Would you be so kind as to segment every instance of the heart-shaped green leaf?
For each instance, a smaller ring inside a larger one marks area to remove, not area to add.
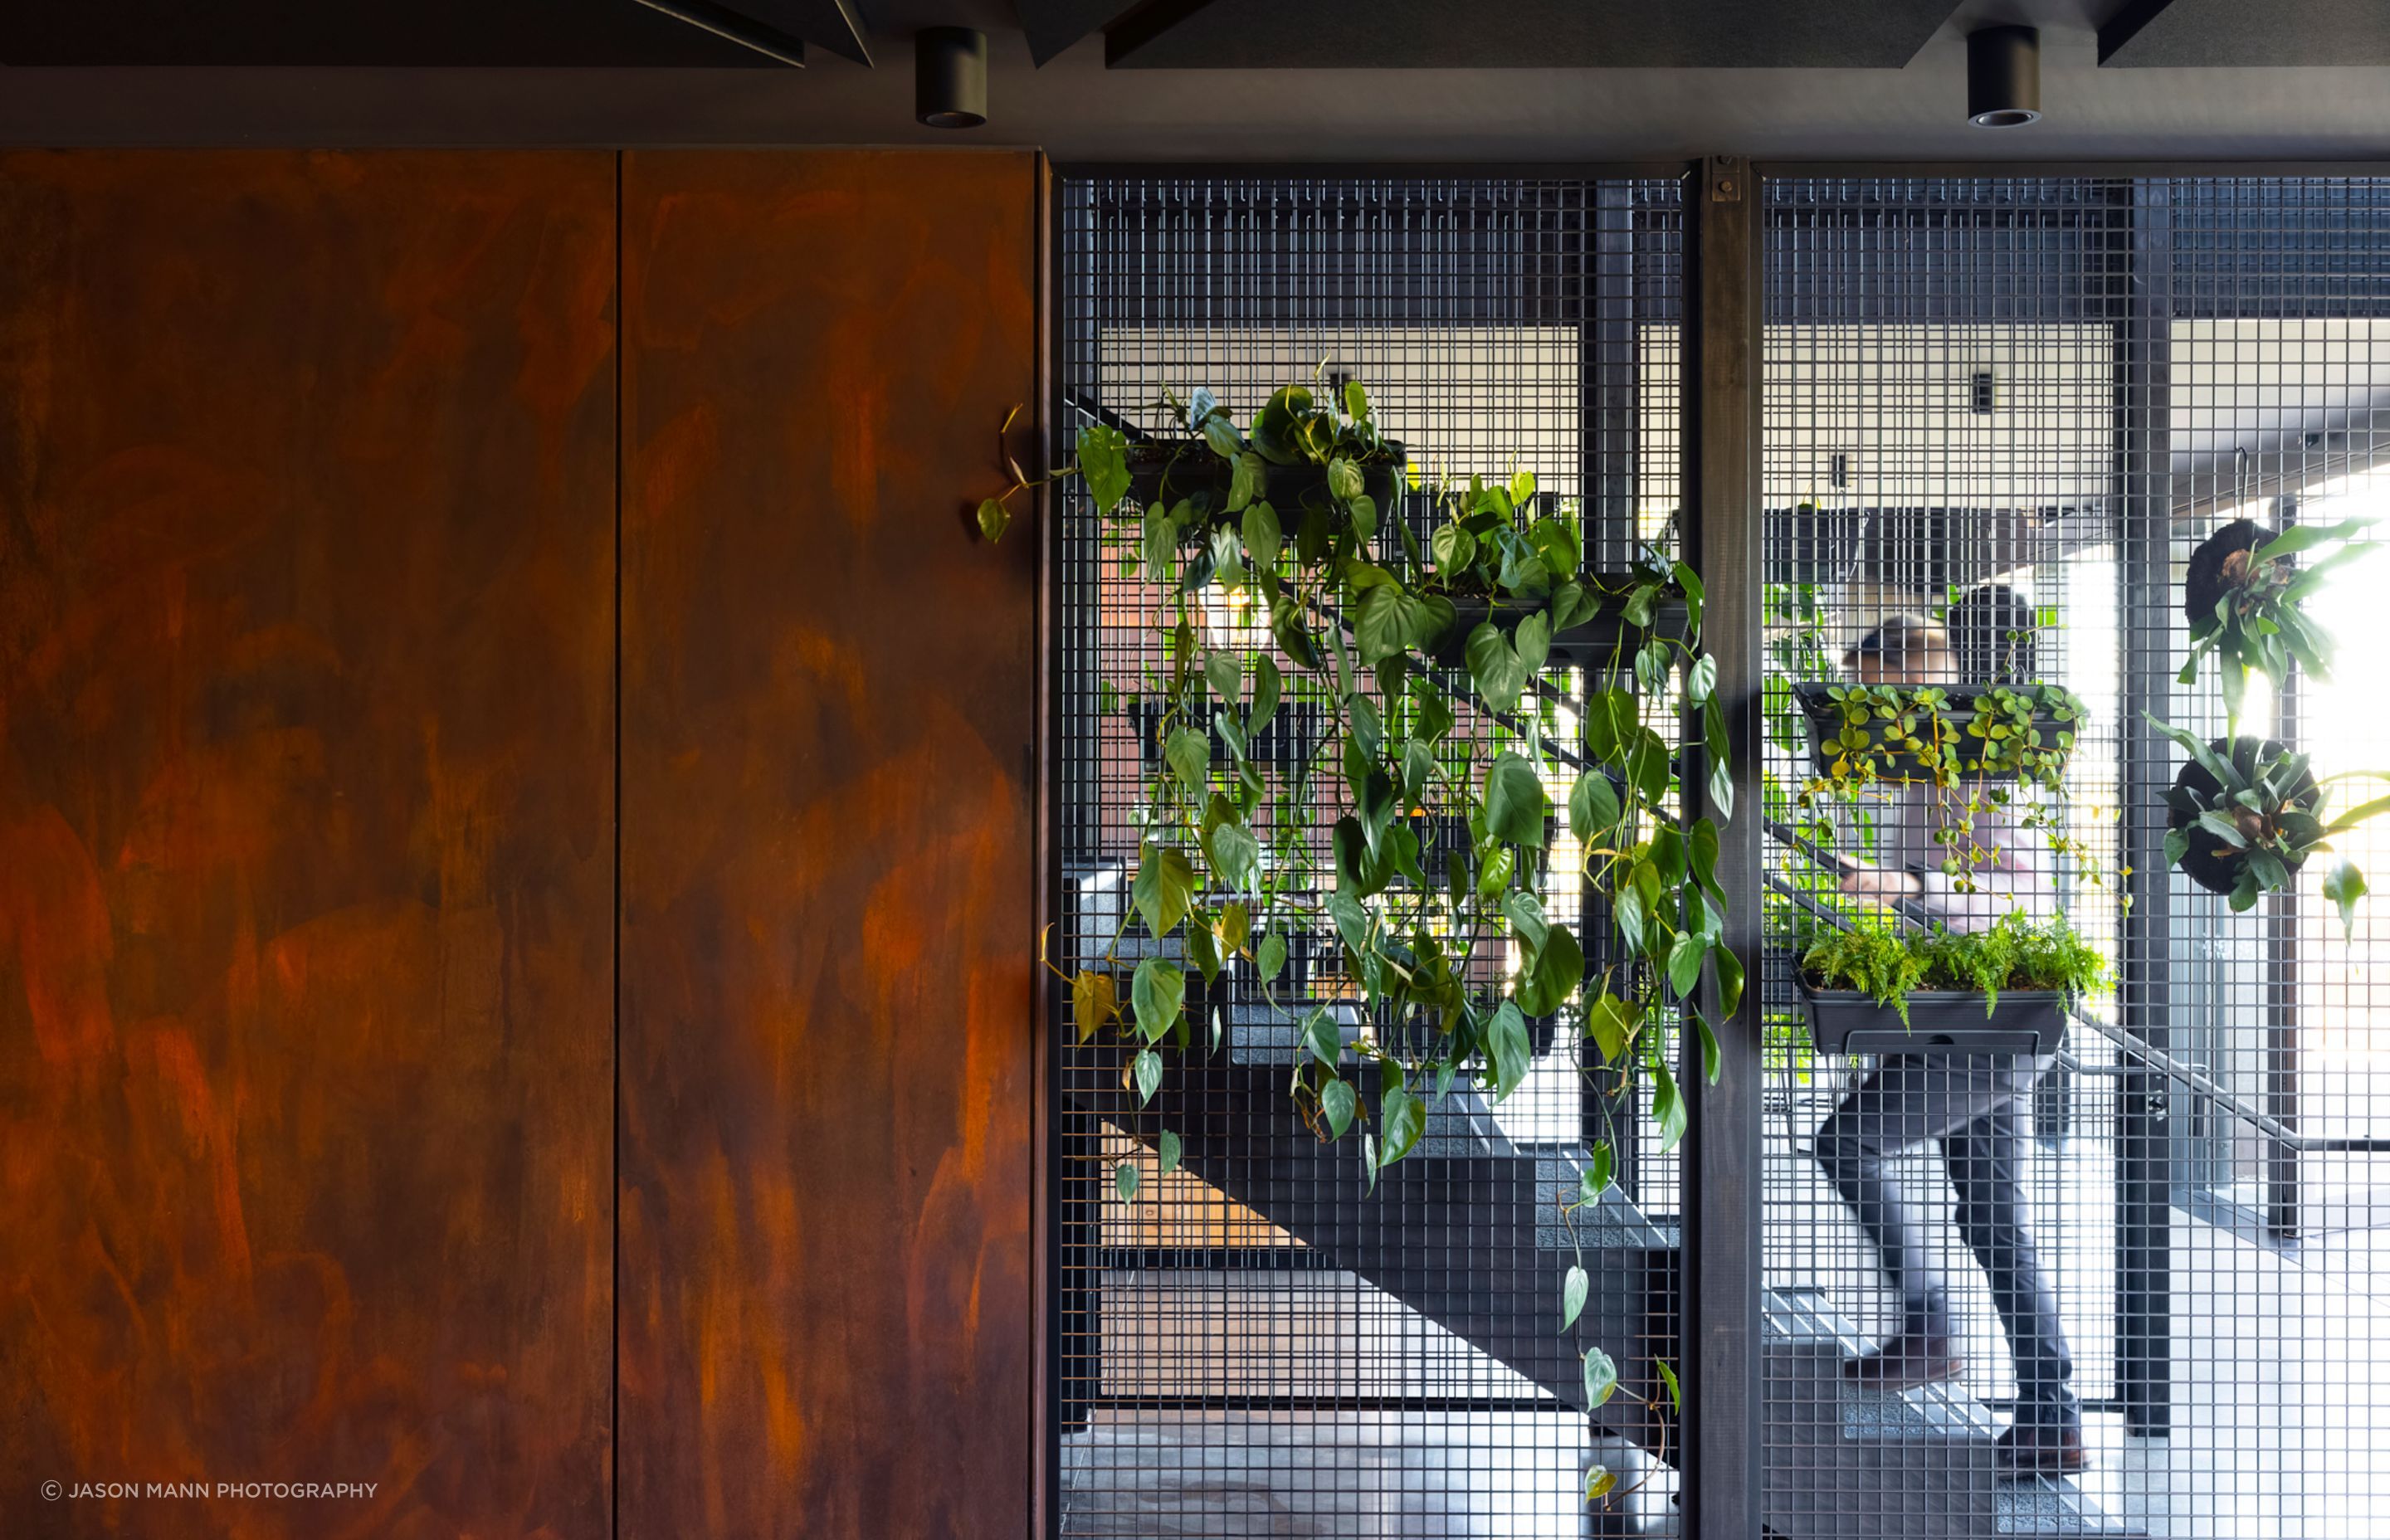
[[[1330,1082],[1321,1094],[1322,1110],[1328,1121],[1332,1137],[1341,1138],[1353,1123],[1357,1107],[1357,1094],[1349,1083],[1340,1079]]]
[[[1181,727],[1171,734],[1164,747],[1164,758],[1191,798],[1201,802],[1208,790],[1211,747],[1208,735],[1199,729]]]
[[[1507,999],[1497,1008],[1488,1031],[1488,1050],[1495,1074],[1495,1101],[1505,1100],[1524,1078],[1532,1063],[1533,1051],[1524,1020],[1516,1002]]]
[[[1264,936],[1255,950],[1255,968],[1261,982],[1266,984],[1275,982],[1284,968],[1287,958],[1287,943],[1279,933],[1274,930]]]
[[[1606,1404],[1617,1388],[1618,1375],[1615,1364],[1607,1353],[1599,1348],[1587,1349],[1584,1363],[1584,1381],[1587,1409],[1597,1408]]]
[[[1103,424],[1093,424],[1080,430],[1076,444],[1076,464],[1099,512],[1110,512],[1129,490],[1130,479],[1126,465],[1126,437],[1118,430]]]
[[[1561,1328],[1563,1331],[1574,1326],[1586,1304],[1589,1292],[1589,1277],[1582,1265],[1571,1264],[1564,1280]]]
[[[1132,887],[1132,898],[1150,934],[1158,940],[1167,936],[1190,909],[1195,890],[1195,871],[1190,858],[1181,850],[1151,842],[1145,844],[1138,873]]]
[[[1410,1095],[1398,1077],[1388,1079],[1381,1102],[1380,1113],[1382,1132],[1378,1153],[1378,1167],[1381,1170],[1403,1159],[1416,1147],[1424,1129],[1426,1104],[1418,1097]]]
[[[1513,711],[1532,674],[1502,632],[1489,621],[1477,624],[1465,644],[1465,659],[1480,696],[1491,710],[1505,712]]]
[[[1149,1043],[1158,1041],[1176,1021],[1183,1009],[1185,977],[1180,968],[1159,957],[1147,957],[1140,962],[1132,978],[1132,1006],[1139,1032]]]
[[[1488,767],[1484,793],[1484,815],[1487,831],[1496,839],[1531,848],[1540,848],[1546,840],[1544,824],[1548,804],[1545,790],[1533,764],[1516,752],[1506,751],[1497,755]]]

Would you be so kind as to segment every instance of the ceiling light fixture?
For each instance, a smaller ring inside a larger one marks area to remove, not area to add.
[[[980,31],[956,27],[923,28],[916,36],[917,120],[923,125],[949,130],[983,126],[986,120],[986,38]]]
[[[1987,128],[2009,128],[2033,123],[2040,119],[2037,30],[2027,25],[1997,25],[1977,30],[1968,35],[1968,114],[1971,124]]]

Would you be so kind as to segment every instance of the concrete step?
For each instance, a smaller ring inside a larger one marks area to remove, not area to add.
[[[1765,1451],[1767,1523],[1788,1540],[1985,1540],[1995,1536],[2099,1534],[2123,1536],[2136,1533],[2107,1514],[2071,1479],[2002,1480],[1993,1457],[2005,1419],[1955,1385],[1930,1386],[1897,1394],[1854,1391],[1841,1378],[1844,1359],[1870,1346],[1819,1293],[1772,1290],[1763,1296]]]

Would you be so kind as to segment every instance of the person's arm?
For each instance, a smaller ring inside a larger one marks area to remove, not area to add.
[[[2037,918],[2049,912],[2056,896],[2054,859],[2048,835],[2041,828],[2025,824],[2006,808],[1987,808],[1974,815],[1972,842],[1991,855],[1969,866],[1963,879],[1935,867],[1910,867],[1917,883],[1916,900],[1944,920],[1962,916],[1985,924],[2019,908]]]

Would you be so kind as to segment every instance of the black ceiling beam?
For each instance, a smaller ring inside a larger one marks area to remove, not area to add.
[[[2135,38],[2144,28],[2171,4],[2171,0],[2127,0],[2127,4],[2100,27],[2098,34],[2099,63],[2108,65],[2113,57]]]
[[[1086,38],[1100,31],[1107,31],[1137,8],[1137,0],[1017,0],[1017,9],[1029,45],[1034,64],[1041,66]]]
[[[1638,0],[1505,0],[1471,6],[1455,0],[1148,0],[1105,27],[1109,65],[1160,69],[1315,70],[1623,68],[1631,69],[1901,69],[1909,63],[1952,16],[1957,0],[1679,0],[1659,6]]]
[[[1107,68],[1114,67],[1150,43],[1211,4],[1213,0],[1145,0],[1105,29]]]
[[[802,39],[805,44],[868,68],[873,64],[867,42],[867,29],[852,0],[737,0],[735,12],[750,14],[775,30]]]
[[[867,67],[872,66],[864,26],[849,0],[743,0],[738,8],[712,0],[638,0],[639,4],[782,63],[802,68],[808,44]]]
[[[688,26],[738,45],[772,61],[796,68],[805,66],[803,41],[706,0],[637,0],[638,4]]]
[[[0,64],[19,67],[559,68],[752,68],[803,65],[809,45],[868,66],[870,59],[855,0],[410,0],[405,5],[292,4],[290,0],[107,0],[103,3],[60,4],[56,0],[0,0]]]
[[[2390,6],[2378,0],[2129,0],[2099,31],[2099,62],[2104,67],[2135,68],[2390,66]]]

